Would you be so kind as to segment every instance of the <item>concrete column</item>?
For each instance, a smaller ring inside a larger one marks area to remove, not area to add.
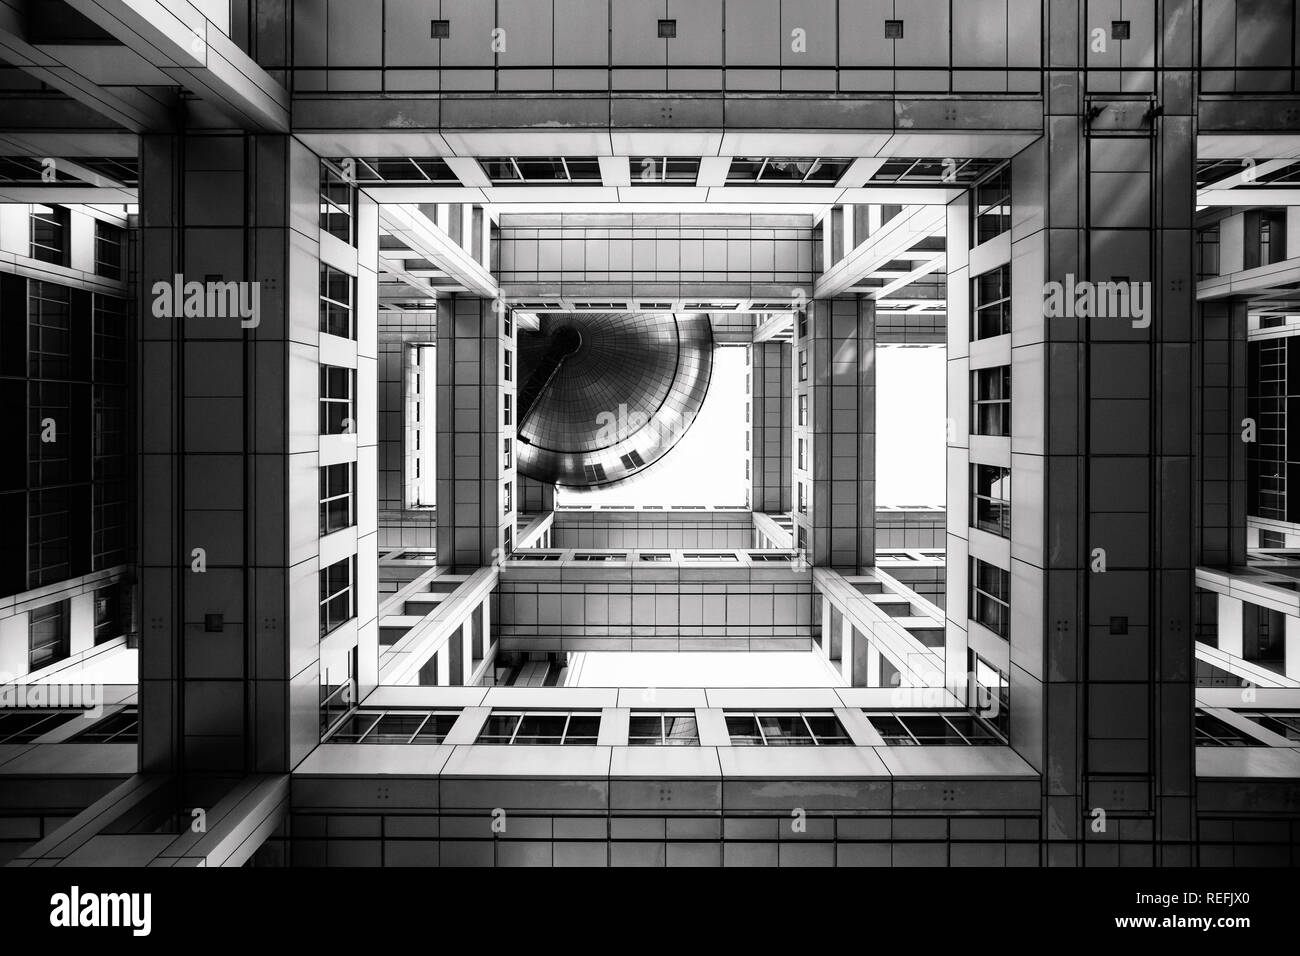
[[[1199,304],[1200,424],[1198,465],[1200,486],[1200,563],[1212,567],[1232,567],[1246,564],[1247,460],[1252,447],[1243,441],[1243,420],[1247,415],[1247,309],[1244,300],[1219,300]]]
[[[1196,129],[1193,0],[1172,0],[1135,16],[1134,33],[1154,39],[1156,69],[1121,68],[1116,51],[1096,51],[1085,41],[1095,24],[1081,4],[1048,4],[1046,136],[1014,158],[1012,172],[1012,498],[1010,672],[1010,745],[1043,773],[1045,864],[1121,863],[1114,841],[1090,839],[1094,809],[1149,820],[1155,845],[1147,861],[1156,865],[1191,865],[1194,807],[1192,646],[1195,546],[1187,516],[1194,513],[1193,347],[1196,337],[1192,259]],[[1064,282],[1148,282],[1146,315],[1046,315],[1044,281]],[[1159,112],[1124,101],[1122,91],[1150,90]],[[1097,548],[1105,551],[1105,571],[1096,562]]]
[[[881,655],[875,644],[867,643],[866,686],[871,687],[881,687]]]
[[[1293,680],[1300,680],[1300,617],[1289,615],[1285,615],[1284,673],[1287,678]]]
[[[792,373],[795,401],[794,442],[807,441],[805,468],[800,470],[795,452],[792,489],[797,548],[802,536],[811,563],[857,573],[874,565],[875,482],[875,380],[874,301],[859,296],[812,302],[802,336],[798,319],[792,354]],[[798,423],[800,401],[806,401],[807,415],[804,425]]]
[[[1219,593],[1218,602],[1217,646],[1220,651],[1238,658],[1243,658],[1244,640],[1244,602]],[[1293,627],[1288,616],[1288,641]]]
[[[514,545],[520,491],[513,456],[510,468],[504,466],[503,438],[516,439],[516,382],[519,360],[515,339],[515,324],[511,322],[511,334],[506,337],[504,319],[491,300],[462,296],[439,299],[437,338],[437,457],[438,483],[437,564],[466,570],[486,566]],[[511,406],[507,423],[507,397]]]
[[[139,561],[141,622],[141,770],[184,773],[189,783],[213,775],[289,771],[318,743],[320,684],[328,655],[332,681],[343,683],[357,658],[352,678],[373,684],[377,667],[375,510],[375,366],[374,321],[377,212],[372,202],[358,200],[354,245],[321,231],[318,219],[320,159],[292,137],[220,133],[190,136],[152,135],[141,137],[141,298],[140,387],[141,513]],[[331,552],[355,557],[354,617],[322,640],[319,630],[319,468],[324,464],[356,462],[357,512],[348,542],[333,541]],[[319,435],[319,366],[324,360],[356,371],[356,428],[348,435]],[[186,282],[237,282],[255,314],[226,316],[207,307],[179,316],[153,306],[158,296],[172,295],[177,274]],[[322,333],[318,293],[323,260],[355,280],[352,339]]]
[[[762,342],[750,346],[751,414],[750,418],[751,506],[755,512],[784,513],[791,509],[792,439],[791,345],[781,342]]]

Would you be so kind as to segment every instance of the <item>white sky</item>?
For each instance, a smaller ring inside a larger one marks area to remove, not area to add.
[[[877,505],[923,505],[944,506],[946,501],[946,350],[942,348],[909,348],[888,347],[877,349],[876,470]]]
[[[823,658],[811,651],[726,651],[658,652],[635,651],[631,652],[579,652],[570,654],[567,686],[602,687],[820,687],[843,686],[844,682]]]
[[[737,347],[721,347],[716,350],[713,377],[700,416],[670,453],[633,479],[590,491],[557,490],[558,504],[744,505],[745,495],[745,349]],[[877,349],[877,431],[876,492],[878,505],[944,505],[946,472],[946,351],[941,348],[884,348]]]
[[[714,365],[708,393],[695,421],[668,454],[631,479],[586,492],[557,488],[557,504],[629,505],[646,504],[679,505],[745,505],[745,404],[746,350],[742,347],[718,347],[714,353]]]

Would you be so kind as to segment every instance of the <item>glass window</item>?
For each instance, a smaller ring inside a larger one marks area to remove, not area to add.
[[[1011,371],[1010,366],[992,367],[971,372],[972,386],[971,431],[975,435],[1009,437],[1011,433],[1011,389],[1010,385]]]
[[[971,205],[973,223],[971,239],[972,246],[981,244],[1009,230],[1011,221],[1010,165],[1004,165],[996,172],[974,187]]]
[[[629,719],[629,744],[635,746],[697,746],[699,742],[696,720],[694,712],[682,712],[678,713],[633,711]]]
[[[508,481],[504,483],[503,492],[503,514],[508,515],[513,509],[513,491],[512,482]]]
[[[737,157],[732,159],[727,178],[728,184],[753,183],[784,185],[803,183],[814,185],[831,185],[838,181],[850,164],[852,160],[839,158]]]
[[[320,480],[319,532],[322,537],[355,525],[355,463],[341,463],[319,468]]]
[[[396,744],[437,744],[443,741],[458,718],[459,711],[384,711],[360,710],[343,721],[328,739],[333,743]]]
[[[508,425],[512,424],[512,395],[509,393],[503,393],[502,419],[503,425]]]
[[[109,279],[121,279],[122,273],[124,230],[116,225],[95,219],[95,273]]]
[[[322,162],[320,188],[320,229],[351,245],[355,245],[356,189],[342,174],[329,163]]]
[[[1011,484],[1010,469],[974,463],[971,467],[971,509],[970,522],[972,527],[1006,538],[1010,538],[1011,510]]]
[[[758,712],[754,713],[726,713],[725,719],[732,746],[838,746],[849,745],[851,741],[837,718],[831,713],[791,713]]]
[[[1300,713],[1294,712],[1264,711],[1262,712],[1244,712],[1239,715],[1257,723],[1272,732],[1293,741],[1300,741]]]
[[[808,369],[807,349],[802,349],[799,354],[799,382],[807,381]]]
[[[62,206],[51,206],[34,204],[30,214],[30,254],[32,258],[58,265],[68,265],[69,235],[69,210]]]
[[[84,731],[70,738],[67,742],[84,743],[132,743],[138,741],[138,709],[134,707],[126,707],[101,719]]]
[[[1009,637],[1009,572],[972,556],[970,560],[970,618],[986,627],[1002,638]]]
[[[805,393],[798,396],[798,413],[797,424],[805,427],[808,423],[808,395]]]
[[[121,590],[119,585],[115,584],[107,587],[97,589],[94,593],[94,644],[98,645],[121,636],[124,631],[120,612]]]
[[[319,636],[323,638],[342,624],[355,616],[354,605],[355,579],[355,556],[349,556],[319,571],[320,591]]]
[[[1261,742],[1213,715],[1198,711],[1195,715],[1194,724],[1196,746],[1223,747],[1237,747],[1264,746]]]
[[[878,713],[864,710],[864,715],[884,740],[886,746],[979,746],[1000,745],[1004,742],[982,723],[966,712],[925,713],[916,712]]]
[[[977,714],[991,725],[1006,739],[1010,735],[1010,690],[1009,675],[972,650],[968,650],[968,669],[971,679],[970,690],[975,697],[967,703]]]
[[[971,293],[972,315],[971,337],[973,341],[1008,334],[1011,330],[1011,288],[1010,265],[1003,265],[971,279]]]
[[[29,671],[33,672],[69,657],[69,636],[68,601],[60,601],[31,610],[29,617]]]
[[[515,745],[595,745],[599,733],[600,714],[595,712],[572,713],[557,711],[500,712],[494,711],[489,716],[476,742],[480,744]]]
[[[356,278],[323,263],[320,267],[320,331],[344,338],[356,339],[356,331],[353,319]]]
[[[330,435],[355,433],[355,370],[341,367],[320,365],[320,435]]]

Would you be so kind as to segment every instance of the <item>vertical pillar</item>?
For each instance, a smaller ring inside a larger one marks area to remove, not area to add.
[[[437,331],[437,456],[438,484],[437,561],[440,566],[469,569],[487,566],[514,547],[519,490],[514,454],[506,467],[503,440],[514,442],[517,411],[515,388],[518,360],[514,326],[491,300],[461,295],[439,300]]]
[[[1218,594],[1217,639],[1217,649],[1238,658],[1244,657],[1244,604],[1242,600],[1232,598],[1226,595]],[[1292,630],[1288,617],[1288,640]]]
[[[1285,615],[1284,676],[1291,680],[1300,680],[1300,617],[1292,615]]]
[[[805,466],[801,469],[796,455],[793,465],[794,520],[797,548],[802,548],[811,564],[858,573],[874,564],[875,472],[875,302],[859,296],[812,302],[806,317],[798,317],[792,355],[795,414],[794,439],[806,441]]]
[[[1200,427],[1198,473],[1200,492],[1200,562],[1206,566],[1227,568],[1246,564],[1247,460],[1251,447],[1243,439],[1243,420],[1247,415],[1247,309],[1244,300],[1217,300],[1199,304]],[[1260,428],[1260,416],[1256,415],[1256,439]]]
[[[770,513],[785,513],[791,510],[792,431],[791,346],[787,343],[770,341],[753,344],[750,348],[751,419],[750,430],[751,480],[751,507],[754,511]]]
[[[1046,137],[1017,156],[1012,171],[1012,552],[1010,650],[1010,744],[1043,773],[1046,864],[1190,864],[1193,827],[1192,649],[1194,542],[1187,515],[1195,513],[1192,454],[1194,276],[1192,262],[1196,127],[1194,10],[1191,0],[1170,0],[1129,17],[1132,41],[1116,40],[1091,5],[1047,5]],[[1066,284],[1069,275],[1103,295],[1106,283],[1142,283],[1147,305],[1103,316],[1098,307],[1046,315],[1043,281]],[[1093,825],[1100,809],[1111,820],[1144,820],[1151,828],[1153,847],[1119,846],[1114,825],[1100,839]],[[1041,457],[1042,469],[1027,482],[1022,476],[1029,457]],[[1151,49],[1150,60],[1130,59],[1125,51]],[[1160,110],[1130,96],[1144,90]],[[1089,43],[1095,31],[1104,32],[1106,44]]]
[[[140,520],[141,682],[141,770],[184,774],[187,785],[232,774],[291,770],[319,741],[319,705],[325,645],[348,664],[336,681],[365,679],[350,663],[362,660],[372,683],[377,664],[375,517],[374,326],[377,215],[373,205],[357,204],[351,245],[320,230],[320,160],[292,137],[220,133],[190,136],[150,135],[141,138],[141,290],[140,400],[140,498],[148,503]],[[355,524],[329,537],[329,561],[352,558],[353,617],[322,641],[318,614],[322,549],[318,518],[321,465],[356,462]],[[319,366],[327,350],[332,362],[356,370],[356,428],[348,435],[320,436]],[[318,293],[323,259],[353,279],[352,339],[321,332]],[[178,315],[161,304],[168,295],[175,304],[177,275],[183,300],[192,288],[204,290]],[[222,289],[224,307],[214,308],[213,284],[235,283]],[[231,301],[250,307],[249,314],[232,314]]]

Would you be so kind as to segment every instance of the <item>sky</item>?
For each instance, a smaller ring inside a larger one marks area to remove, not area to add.
[[[742,347],[719,347],[715,353],[714,369],[708,393],[697,420],[670,453],[634,479],[585,492],[561,489],[557,493],[557,504],[628,505],[644,504],[683,505],[745,505],[745,391],[746,357]],[[946,373],[944,348],[884,348],[877,349],[877,433],[876,492],[878,505],[945,505]]]
[[[887,347],[877,349],[876,478],[877,505],[923,505],[944,506],[946,501],[946,350],[942,348],[911,348]]]
[[[720,347],[715,349],[713,370],[708,393],[695,421],[669,453],[631,480],[601,487],[585,493],[557,488],[557,504],[629,505],[644,504],[681,505],[745,505],[745,433],[745,378],[747,370],[746,351],[743,347]]]
[[[820,655],[805,651],[697,651],[675,652],[632,651],[628,652],[577,652],[570,655],[566,686],[603,687],[821,687],[844,686],[843,678]]]

